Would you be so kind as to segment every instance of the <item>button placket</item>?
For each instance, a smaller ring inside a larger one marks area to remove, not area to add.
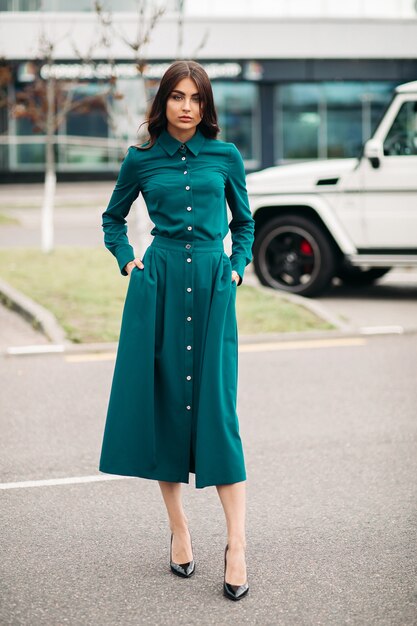
[[[193,326],[192,322],[193,316],[193,273],[192,262],[193,244],[189,242],[185,244],[185,249],[183,255],[184,262],[185,290],[185,300],[184,319],[185,331],[184,335],[185,343],[184,347],[185,357],[184,382],[185,388],[184,399],[185,409],[187,413],[191,412],[193,407],[192,401],[193,393],[192,375],[193,371]]]
[[[186,194],[186,204],[185,209],[187,212],[187,217],[185,220],[185,225],[186,235],[190,235],[194,228],[194,223],[192,209],[192,187],[191,183],[189,163],[187,159],[187,154],[185,145],[180,147],[181,161],[180,165],[182,169],[183,174],[184,186]]]
[[[185,357],[184,382],[185,387],[184,400],[185,412],[192,415],[193,403],[193,363],[194,359],[193,340],[193,264],[193,243],[189,239],[186,244],[183,256],[184,262],[185,290],[184,294],[185,298],[184,320],[185,330],[184,337],[185,341],[184,348]],[[187,159],[188,155],[185,146],[181,146],[180,150],[181,158],[180,163],[182,179],[185,191],[185,203],[186,219],[184,220],[186,236],[183,238],[187,239],[191,234],[193,230],[193,213],[192,190],[189,164]]]

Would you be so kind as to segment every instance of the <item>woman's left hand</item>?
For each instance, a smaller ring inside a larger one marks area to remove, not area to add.
[[[240,279],[240,275],[234,270],[232,272],[232,281],[236,281],[237,284],[239,284]]]

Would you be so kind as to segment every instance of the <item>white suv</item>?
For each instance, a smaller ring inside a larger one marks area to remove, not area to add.
[[[398,86],[372,138],[365,143],[360,158],[317,160],[268,168],[246,176],[251,206],[256,225],[253,251],[255,272],[262,284],[301,295],[312,296],[323,290],[336,275],[348,284],[369,284],[389,271],[392,267],[417,265],[417,81]]]

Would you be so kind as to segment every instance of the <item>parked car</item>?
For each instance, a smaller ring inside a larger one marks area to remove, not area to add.
[[[336,276],[346,283],[354,285],[367,285],[381,277],[394,267],[405,266],[417,266],[417,80],[396,87],[393,96],[372,137],[364,145],[358,158],[318,160],[272,167],[246,176],[251,206],[255,221],[254,269],[261,283],[271,287],[306,296],[313,296],[321,292]]]

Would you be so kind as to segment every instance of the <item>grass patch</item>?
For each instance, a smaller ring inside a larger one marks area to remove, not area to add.
[[[16,225],[20,224],[20,222],[17,218],[1,213],[0,214],[0,225]]]
[[[332,325],[318,317],[309,310],[279,297],[275,293],[268,294],[260,291],[254,287],[247,286],[243,283],[237,290],[237,315],[239,327],[239,334],[250,334],[274,332],[291,332],[333,329]]]
[[[121,316],[129,278],[121,276],[115,258],[104,248],[84,248],[60,247],[47,255],[36,249],[26,249],[0,250],[0,274],[4,280],[52,312],[66,332],[69,339],[74,342],[98,342],[117,341],[120,329]],[[251,333],[302,331],[327,329],[331,326],[304,308],[268,294],[261,293],[256,289],[244,284],[237,289],[237,314],[240,334]]]

